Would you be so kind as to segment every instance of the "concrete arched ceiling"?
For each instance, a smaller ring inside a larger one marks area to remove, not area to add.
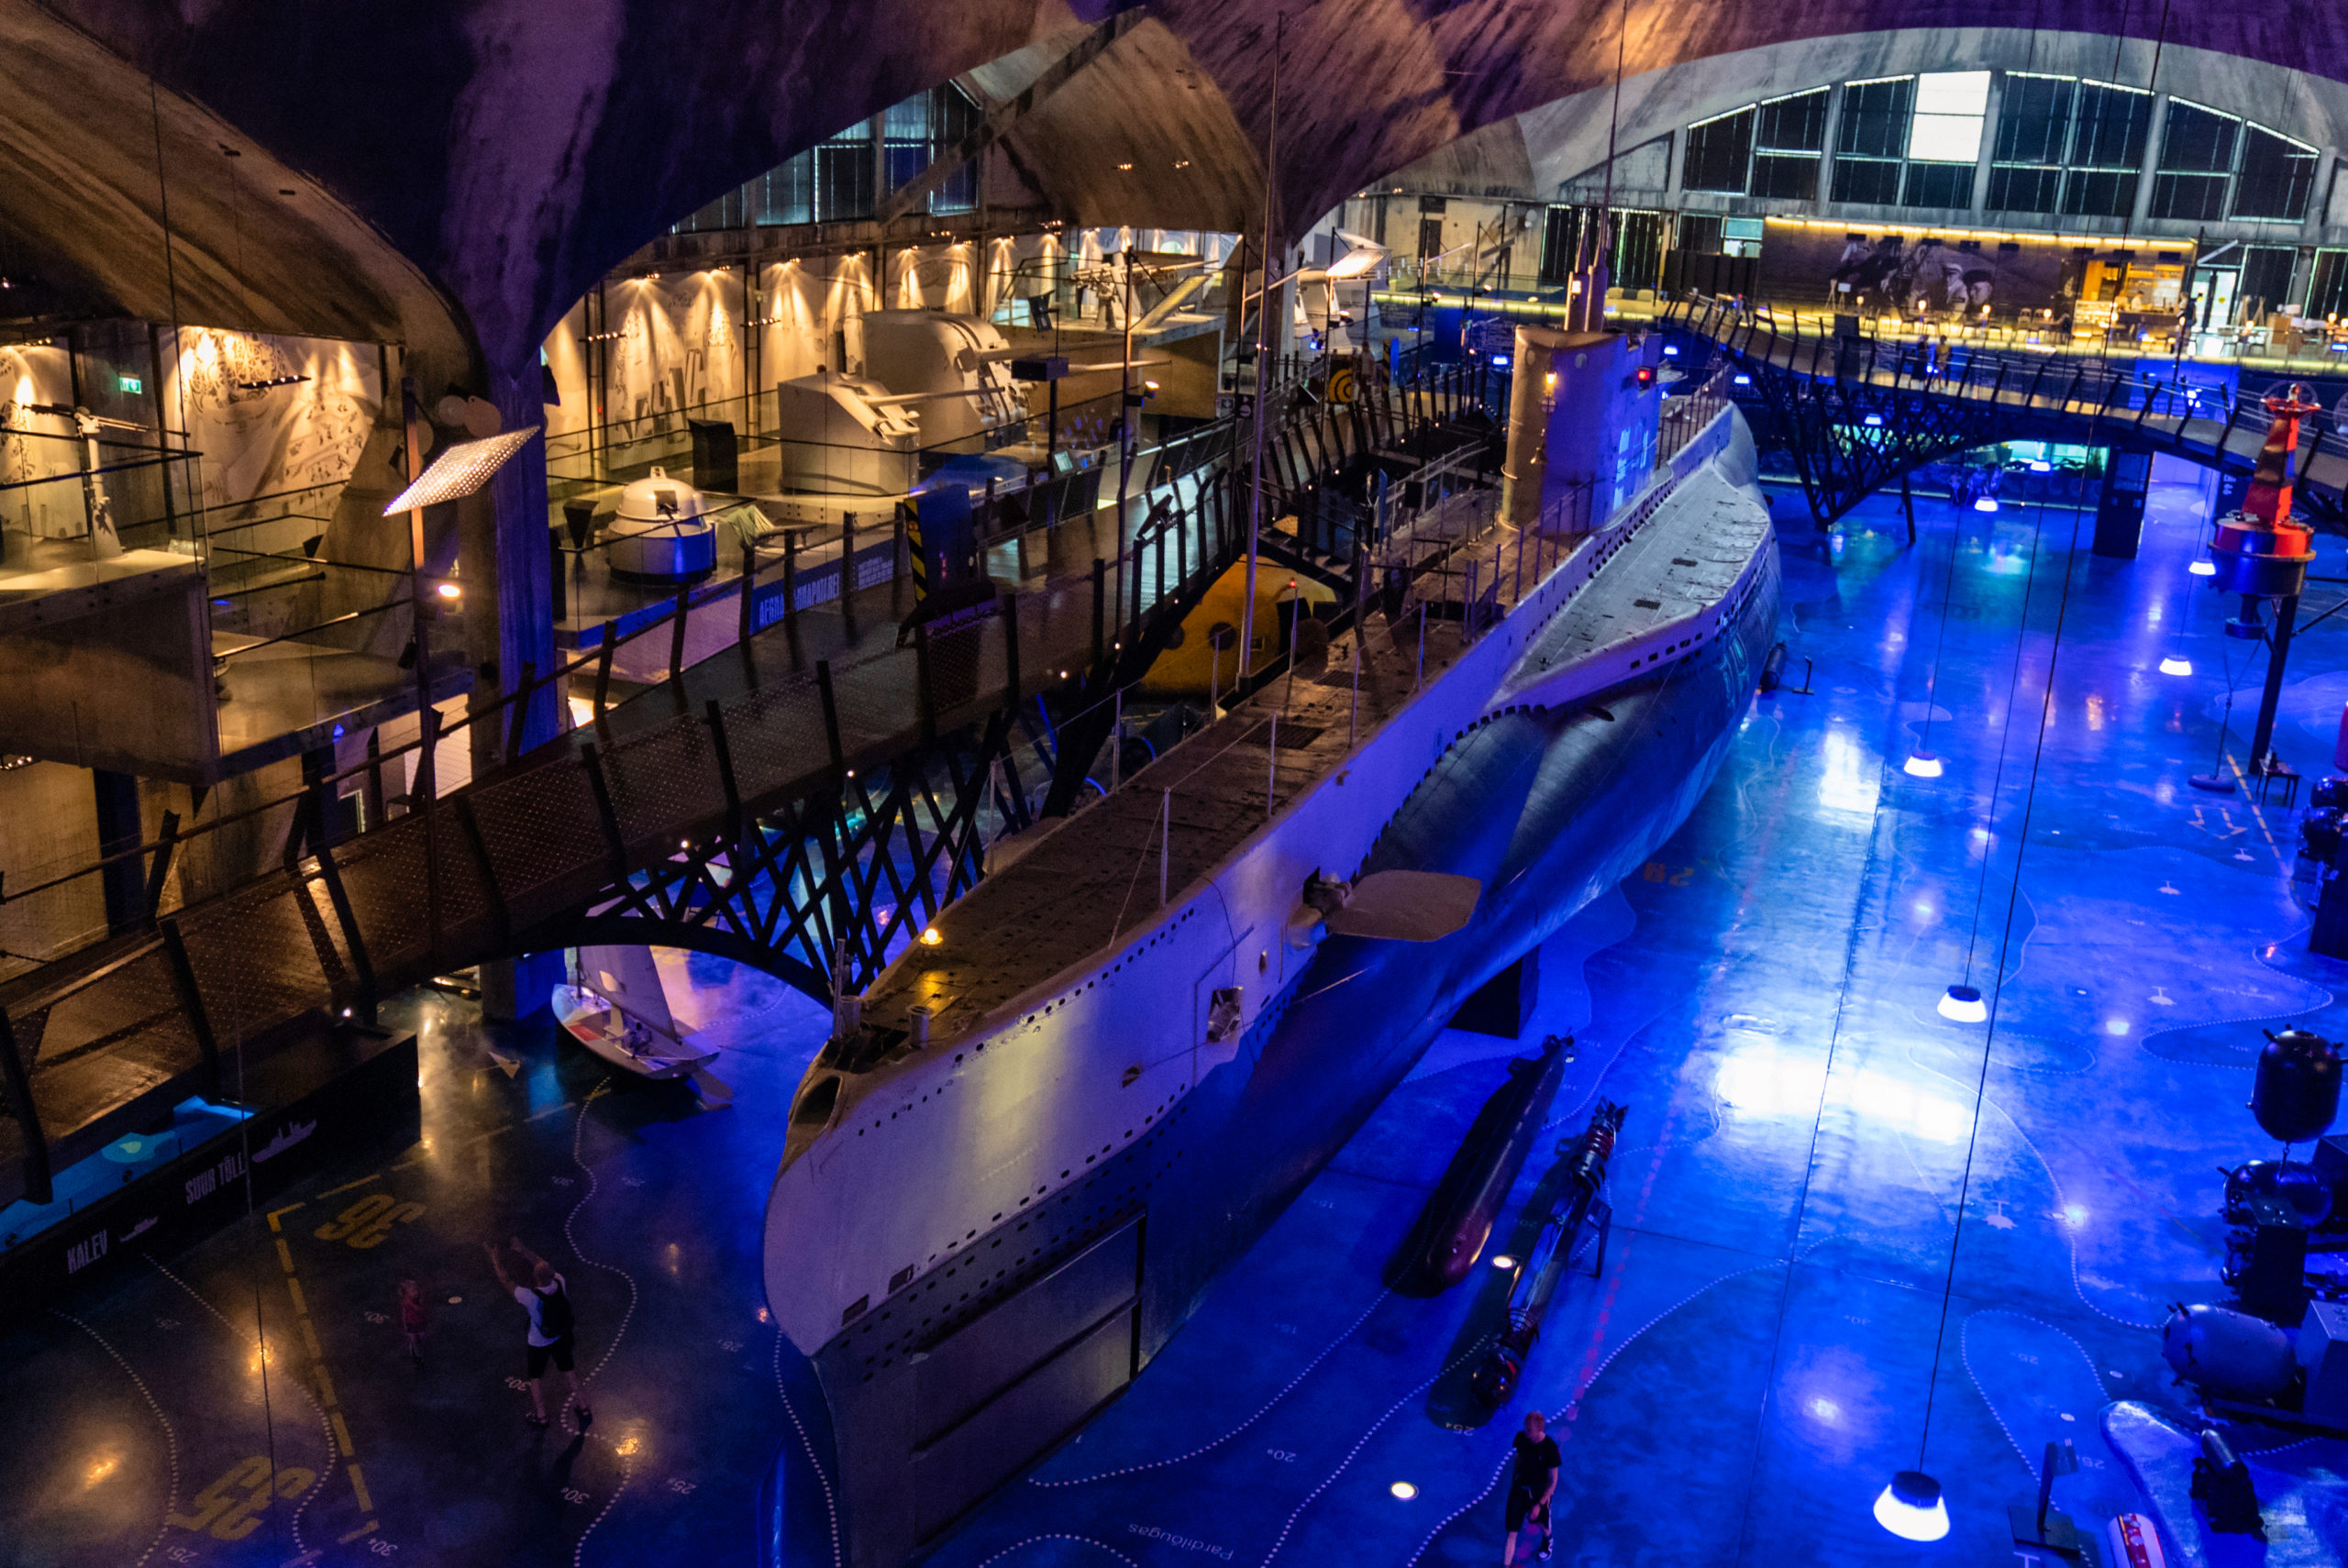
[[[11,36],[78,28],[93,47],[42,82],[11,61],[0,70],[27,100],[8,131],[16,145],[56,139],[90,193],[81,211],[26,202],[0,180],[0,219],[29,241],[82,255],[152,237],[152,149],[133,107],[149,75],[366,224],[385,249],[447,298],[500,380],[533,376],[537,345],[555,318],[592,281],[678,216],[836,128],[916,91],[1038,45],[1063,48],[1123,0],[370,0],[289,8],[270,0],[211,0],[168,8],[134,0],[0,0]],[[1972,29],[2129,37],[2348,82],[2348,10],[2134,0],[1287,0],[1279,166],[1284,230],[1296,231],[1355,190],[1484,127],[1608,85],[1619,46],[1634,80],[1696,61],[1855,35],[1955,36]],[[1080,221],[1235,227],[1260,199],[1256,152],[1268,129],[1276,0],[1149,0],[1150,25],[1136,28],[1014,138],[1014,149]],[[288,263],[268,292],[289,317],[306,294],[349,290],[379,315],[396,293],[359,239],[275,226],[246,235],[249,287],[254,245],[338,250],[343,282]],[[210,216],[202,246],[225,258],[234,247]]]
[[[2348,83],[2243,57],[2168,43],[2155,54],[2150,40],[2121,40],[2087,33],[1973,28],[1941,32],[1901,29],[1788,42],[1689,60],[1625,78],[1616,127],[1611,82],[1489,125],[1383,181],[1384,187],[1551,200],[1566,181],[1595,176],[1607,157],[1610,126],[1623,152],[1696,121],[1769,97],[1840,82],[1933,71],[1999,70],[2075,75],[2165,93],[2253,119],[2321,148],[2348,149]]]

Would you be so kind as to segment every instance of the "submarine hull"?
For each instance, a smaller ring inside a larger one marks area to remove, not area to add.
[[[890,1568],[935,1540],[954,1520],[1122,1391],[1178,1331],[1217,1275],[1249,1248],[1405,1077],[1464,999],[1649,857],[1676,831],[1715,778],[1776,634],[1779,580],[1774,543],[1764,539],[1719,630],[1674,658],[1556,706],[1513,703],[1476,718],[1388,819],[1359,873],[1401,869],[1469,875],[1484,888],[1468,924],[1434,944],[1328,936],[1251,1020],[1231,1051],[1159,1118],[1045,1200],[970,1234],[951,1261],[912,1282],[830,1339],[804,1363],[823,1397],[796,1401],[805,1435],[787,1447],[767,1521],[778,1561],[808,1561],[781,1549],[795,1534],[819,1560]],[[793,1450],[805,1452],[816,1474],[792,1492]]]

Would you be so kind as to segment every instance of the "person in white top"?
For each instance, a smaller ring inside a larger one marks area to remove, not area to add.
[[[501,1286],[527,1311],[526,1368],[534,1411],[526,1419],[532,1426],[548,1426],[542,1385],[549,1360],[566,1377],[571,1400],[580,1401],[580,1387],[575,1373],[574,1318],[563,1276],[516,1237],[509,1242],[514,1252],[531,1266],[529,1284],[518,1284],[507,1274],[495,1243],[484,1244]],[[581,1400],[577,1408],[581,1428],[592,1422],[592,1410]]]

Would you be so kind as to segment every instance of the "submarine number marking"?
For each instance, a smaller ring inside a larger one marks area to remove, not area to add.
[[[273,1467],[266,1455],[256,1455],[242,1461],[197,1494],[193,1502],[194,1513],[168,1515],[169,1525],[191,1531],[207,1530],[217,1540],[233,1541],[244,1539],[260,1527],[259,1514],[268,1508],[276,1497],[293,1498],[308,1490],[316,1479],[315,1471],[294,1466]]]
[[[389,1237],[394,1225],[411,1222],[426,1211],[424,1204],[412,1202],[403,1203],[390,1195],[378,1193],[356,1201],[330,1221],[317,1228],[314,1233],[316,1239],[328,1242],[340,1241],[357,1250],[368,1250],[379,1245]]]

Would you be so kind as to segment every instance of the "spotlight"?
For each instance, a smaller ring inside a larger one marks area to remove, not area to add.
[[[2181,655],[2172,654],[2161,658],[2158,667],[2161,673],[2175,676],[2189,676],[2194,670],[2188,658]]]
[[[2036,473],[2044,473],[2052,471],[2052,463],[2043,460],[2032,460],[2027,465],[2029,471]]]
[[[1889,1532],[1903,1539],[1919,1541],[1939,1540],[1949,1533],[1950,1524],[1939,1483],[1923,1472],[1899,1471],[1875,1502],[1873,1512],[1878,1523]]]
[[[925,926],[920,933],[919,942],[925,945],[935,946],[940,944],[943,940],[942,933],[934,926]]]
[[[1884,418],[1878,414],[1870,414],[1864,416],[1863,423],[1866,427],[1880,428],[1884,424]]]
[[[1517,1261],[1511,1255],[1503,1253],[1494,1255],[1490,1261],[1492,1268],[1504,1271],[1514,1269]]]
[[[2188,569],[2189,574],[2200,577],[2212,577],[2216,575],[2216,569],[2214,562],[2205,559],[2198,559],[2189,564]]]
[[[1975,502],[1973,508],[1977,513],[1994,513],[1999,512],[1999,502],[1992,496],[1984,495]]]
[[[1413,1499],[1417,1495],[1417,1489],[1414,1485],[1406,1481],[1398,1481],[1390,1487],[1390,1494],[1399,1500],[1408,1501]]]
[[[1988,1009],[1978,988],[1966,984],[1950,985],[1937,1005],[1939,1014],[1955,1021],[1970,1023],[1987,1021]],[[1880,1519],[1882,1505],[1879,1501],[1877,1507]],[[1944,1519],[1943,1533],[1946,1529]],[[1920,1537],[1916,1539],[1937,1539]]]
[[[458,583],[445,581],[437,585],[436,591],[440,598],[452,601],[461,597],[462,589]]]
[[[1919,749],[1902,763],[1903,773],[1921,778],[1935,778],[1943,776],[1944,770],[1943,761],[1932,753]]]

